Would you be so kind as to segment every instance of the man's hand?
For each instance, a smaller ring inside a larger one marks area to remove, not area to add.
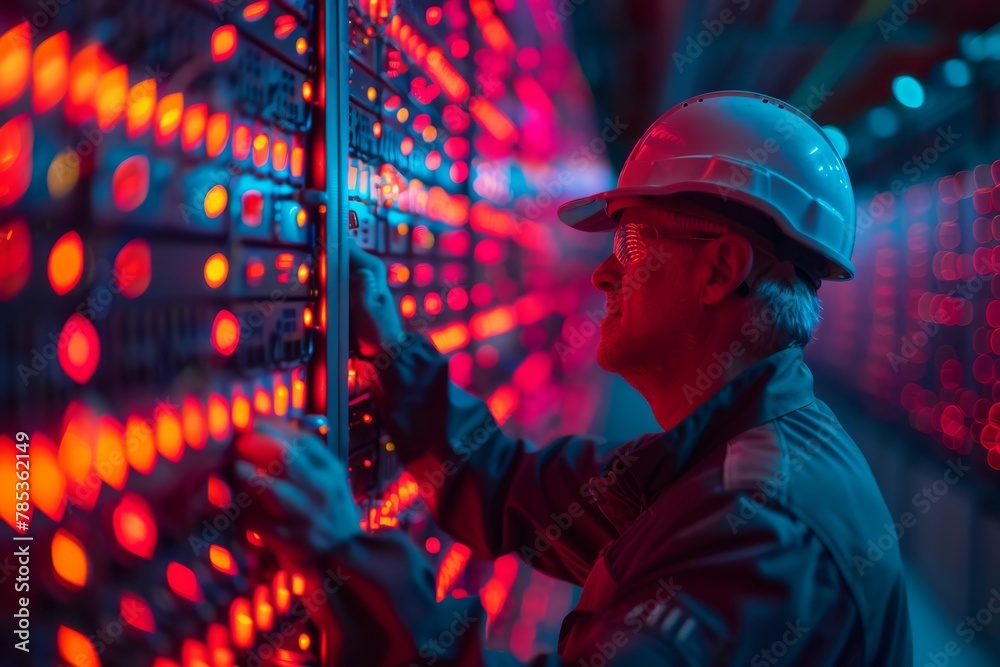
[[[290,569],[304,569],[319,562],[323,555],[360,533],[360,512],[353,500],[346,469],[323,445],[319,439],[298,429],[286,422],[258,420],[253,431],[242,435],[236,442],[237,461],[235,467],[237,484],[252,499],[247,511],[249,526],[262,535],[267,546],[274,551],[283,567]]]
[[[361,249],[351,236],[346,239],[349,252],[350,278],[350,312],[351,330],[359,351],[364,357],[374,357],[385,344],[398,341],[403,331],[395,301],[389,289],[385,264],[379,259]]]

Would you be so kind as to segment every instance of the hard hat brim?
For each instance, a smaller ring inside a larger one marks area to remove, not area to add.
[[[662,187],[634,186],[618,188],[589,196],[572,200],[561,205],[557,211],[557,215],[562,222],[576,230],[588,232],[599,232],[610,231],[620,224],[608,212],[608,205],[611,200],[622,197],[660,196],[667,194]]]

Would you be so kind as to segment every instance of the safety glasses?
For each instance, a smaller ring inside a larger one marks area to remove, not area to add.
[[[673,229],[659,225],[644,223],[630,223],[618,225],[615,232],[613,247],[613,252],[625,271],[629,270],[632,266],[646,258],[650,254],[646,239],[675,240],[706,241],[718,238],[723,234],[696,231]]]

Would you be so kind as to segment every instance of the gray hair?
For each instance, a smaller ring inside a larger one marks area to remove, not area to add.
[[[751,289],[748,299],[752,326],[762,333],[752,346],[763,353],[770,354],[791,347],[805,348],[812,339],[813,333],[821,320],[821,306],[816,290],[798,275],[788,277],[780,272],[768,272],[759,278]]]

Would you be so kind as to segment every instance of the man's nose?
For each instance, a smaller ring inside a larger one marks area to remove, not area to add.
[[[621,265],[616,256],[612,253],[596,268],[592,276],[592,282],[597,289],[606,292],[614,291],[620,285],[623,271]]]

